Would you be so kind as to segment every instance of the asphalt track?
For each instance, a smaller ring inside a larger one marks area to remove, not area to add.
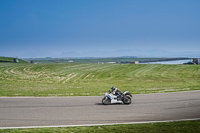
[[[102,105],[101,100],[103,96],[72,97],[16,97],[12,98],[6,97],[0,97],[0,129],[20,127],[33,127],[37,126],[41,127],[50,126],[62,126],[96,124],[132,123],[137,122],[160,121],[176,120],[187,119],[200,119],[200,89],[199,91],[179,92],[170,93],[148,94],[133,95],[132,104],[128,105],[121,104],[107,105]]]

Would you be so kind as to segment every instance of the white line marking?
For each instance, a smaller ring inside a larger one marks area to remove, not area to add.
[[[75,125],[63,125],[47,126],[32,126],[16,127],[0,127],[0,129],[22,129],[37,128],[50,128],[65,127],[73,127],[88,126],[97,126],[112,125],[119,125],[124,124],[122,125],[127,124],[140,124],[155,123],[170,122],[174,122],[185,121],[200,120],[200,118],[195,118],[191,119],[185,119],[173,120],[157,121],[146,121],[136,122],[120,123],[115,123],[99,124],[91,124]]]

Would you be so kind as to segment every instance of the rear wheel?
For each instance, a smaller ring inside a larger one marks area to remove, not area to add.
[[[110,98],[106,97],[105,96],[102,100],[102,104],[107,105],[111,104],[111,102]]]
[[[131,104],[131,97],[129,96],[125,96],[123,99],[123,103],[126,104]]]

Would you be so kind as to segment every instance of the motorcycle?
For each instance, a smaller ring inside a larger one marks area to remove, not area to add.
[[[102,100],[102,104],[107,105],[115,103],[118,103],[131,104],[131,98],[132,96],[130,92],[128,91],[123,92],[125,93],[121,93],[123,94],[119,96],[112,94],[110,90],[109,91],[105,93],[104,98]]]

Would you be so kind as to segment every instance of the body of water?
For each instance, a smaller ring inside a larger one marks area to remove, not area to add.
[[[142,64],[181,64],[189,62],[193,62],[192,61],[191,59],[186,59],[188,60],[183,60],[169,61],[163,61],[155,62],[141,63]]]

